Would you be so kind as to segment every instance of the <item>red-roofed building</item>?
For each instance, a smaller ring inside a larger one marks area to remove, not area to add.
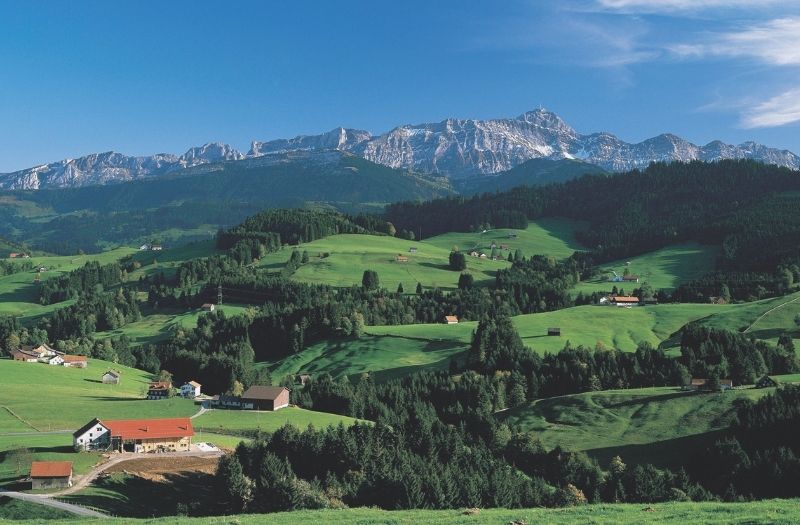
[[[72,486],[73,463],[68,461],[34,461],[31,465],[30,477],[32,485],[31,489],[41,489],[66,488]]]
[[[73,433],[74,445],[77,450],[112,450],[138,452],[157,452],[188,451],[191,446],[191,439],[194,433],[190,418],[170,418],[168,419],[108,420],[95,419],[80,429]]]
[[[457,316],[450,315],[446,315],[445,317],[444,315],[444,323],[447,324],[458,324],[459,320]]]
[[[61,355],[63,366],[67,367],[82,368],[86,368],[88,363],[87,357],[83,355]]]
[[[624,296],[615,296],[611,298],[611,302],[617,306],[623,307],[628,306],[637,306],[641,303],[638,297]]]

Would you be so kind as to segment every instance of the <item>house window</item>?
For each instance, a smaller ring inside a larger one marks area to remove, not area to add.
[[[98,432],[101,431],[101,427],[97,427],[97,429],[96,429]]]

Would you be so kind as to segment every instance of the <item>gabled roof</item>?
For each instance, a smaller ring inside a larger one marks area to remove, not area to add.
[[[149,419],[127,420],[107,420],[101,421],[111,432],[112,437],[119,437],[123,439],[152,439],[175,438],[189,437],[194,435],[193,427],[189,418],[170,418],[168,419]]]
[[[87,357],[83,355],[63,355],[63,360],[68,363],[73,362],[83,362],[87,361]]]
[[[185,384],[188,385],[189,385],[195,388],[200,388],[202,385],[195,381],[190,381]]]
[[[85,425],[74,432],[72,436],[77,437],[88,431],[92,428],[99,425],[107,428],[99,419],[95,418]]]
[[[639,302],[639,298],[635,297],[623,296],[617,296],[613,297],[613,302],[624,303],[637,303]]]
[[[31,465],[31,469],[30,478],[37,478],[68,477],[72,475],[73,463],[69,461],[34,461]]]
[[[170,382],[158,381],[154,381],[156,382],[151,382],[148,387],[148,390],[166,390],[170,389],[172,385],[171,384]]]
[[[245,391],[242,395],[242,399],[272,400],[274,401],[283,391],[288,391],[288,388],[276,386],[260,386],[252,386]]]
[[[446,314],[445,319],[448,322],[458,322],[458,318],[457,316],[447,315]]]
[[[113,370],[108,370],[102,375],[112,375],[116,377],[120,377],[120,372]]]

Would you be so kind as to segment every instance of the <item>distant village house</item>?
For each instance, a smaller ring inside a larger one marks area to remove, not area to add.
[[[103,374],[102,379],[102,383],[107,384],[119,384],[121,376],[119,372],[114,370],[108,370]]]
[[[201,395],[201,385],[195,381],[190,381],[181,386],[181,396],[187,398],[195,398]]]
[[[457,316],[451,315],[448,315],[444,316],[444,323],[450,325],[459,323],[459,320]]]
[[[705,378],[692,378],[691,381],[687,387],[688,390],[701,391],[711,391],[711,387],[709,380]],[[732,379],[720,379],[719,382],[720,387],[720,391],[729,390],[733,388],[733,383]]]
[[[172,387],[171,382],[165,381],[156,381],[150,383],[148,387],[147,395],[147,399],[153,400],[157,400],[169,398],[171,393]]]
[[[395,262],[402,263],[407,263],[409,260],[410,259],[406,256],[399,254],[398,253],[395,257]]]
[[[755,388],[762,389],[762,388],[775,387],[778,385],[777,381],[767,375],[763,375],[755,384]]]
[[[215,304],[211,303],[205,303],[201,306],[201,310],[205,312],[214,312],[216,307]]]
[[[271,386],[251,386],[241,395],[242,403],[242,408],[246,409],[275,411],[289,406],[289,389],[285,387]]]

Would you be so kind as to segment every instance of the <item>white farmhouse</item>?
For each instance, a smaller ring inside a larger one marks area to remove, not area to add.
[[[83,451],[99,449],[99,450],[105,450],[111,445],[111,430],[98,419],[94,419],[73,433],[74,449]]]
[[[201,395],[201,385],[195,381],[190,381],[181,386],[181,396],[188,398],[195,398]]]

